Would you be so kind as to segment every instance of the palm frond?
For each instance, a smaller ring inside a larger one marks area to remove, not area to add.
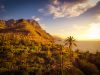
[[[72,44],[77,47],[77,44],[75,43]]]

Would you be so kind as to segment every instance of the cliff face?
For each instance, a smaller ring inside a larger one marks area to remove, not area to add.
[[[7,21],[3,20],[0,20],[0,34],[14,34],[19,35],[19,34],[23,35],[31,40],[33,40],[37,42],[48,43],[53,42],[53,37],[51,35],[41,28],[42,27],[38,24],[39,23],[34,20],[24,20],[26,19],[14,20],[12,19]]]

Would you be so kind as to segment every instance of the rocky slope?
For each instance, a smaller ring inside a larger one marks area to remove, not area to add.
[[[4,20],[0,20],[0,34],[9,34],[13,35],[11,34],[20,35],[20,34],[23,35],[31,40],[33,40],[37,42],[48,43],[54,42],[53,41],[53,37],[51,35],[41,28],[42,27],[38,24],[39,23],[34,20],[27,20],[23,19],[15,20],[11,19],[6,21]]]

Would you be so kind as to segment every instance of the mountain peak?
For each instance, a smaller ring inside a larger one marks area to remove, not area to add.
[[[37,21],[29,19],[28,20],[22,19],[17,20],[11,19],[7,21],[2,20],[4,21],[0,20],[0,34],[3,33],[1,34],[5,34],[9,33],[10,35],[10,33],[17,34],[17,33],[22,34],[25,36],[29,37],[30,38],[31,37],[30,41],[31,40],[35,40],[39,42],[46,42],[44,43],[49,42],[53,42],[53,37],[48,33],[44,30],[43,30]]]

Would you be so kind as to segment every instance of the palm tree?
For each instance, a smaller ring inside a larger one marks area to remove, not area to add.
[[[75,42],[77,41],[72,37],[74,36],[70,36],[66,38],[68,39],[65,40],[65,47],[67,45],[69,50],[70,56],[70,60],[72,60],[73,56],[73,51],[72,50],[73,46],[77,46]]]
[[[69,36],[71,37],[67,37],[67,39],[65,41],[65,46],[66,44],[71,51],[73,46],[77,46],[75,42],[77,41],[72,37],[74,36]]]

